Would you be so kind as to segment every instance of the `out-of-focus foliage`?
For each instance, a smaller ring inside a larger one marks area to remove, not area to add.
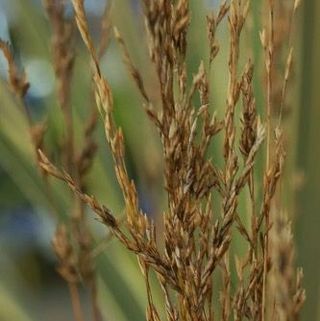
[[[24,310],[19,306],[19,302],[17,302],[16,298],[11,297],[8,291],[0,286],[0,300],[2,309],[1,312],[1,320],[6,321],[14,320],[21,321],[30,321],[32,320]]]
[[[297,128],[296,138],[297,168],[301,171],[302,177],[302,186],[297,195],[295,202],[297,213],[296,229],[297,233],[297,247],[299,263],[304,266],[305,279],[305,283],[307,291],[307,298],[304,310],[304,314],[305,320],[320,320],[319,299],[320,283],[319,270],[320,272],[319,239],[320,217],[320,200],[319,196],[320,186],[320,171],[319,167],[320,159],[320,146],[319,142],[320,128],[319,124],[320,114],[320,98],[319,83],[320,61],[320,2],[316,0],[312,1],[303,1],[304,5],[304,13],[301,49],[300,84],[300,105],[297,123],[299,124]]]
[[[304,181],[294,205],[294,197],[288,197],[289,207],[297,214],[299,263],[304,267],[307,293],[307,299],[304,320],[320,320],[320,312],[316,317],[320,279],[319,232],[320,225],[319,212],[320,153],[319,142],[320,96],[317,87],[320,68],[320,5],[318,0],[304,0],[303,39],[297,51],[302,58],[295,89],[300,91],[300,102],[295,102],[290,128],[288,165],[290,169],[286,184],[290,186],[295,165],[295,156]],[[38,215],[58,214],[61,218],[68,213],[71,194],[62,184],[53,181],[52,198],[48,196],[45,185],[36,168],[33,150],[28,132],[24,109],[8,92],[2,79],[0,83],[0,225],[6,227],[10,210],[28,205],[37,209]],[[50,64],[50,31],[40,1],[22,0],[0,1],[12,17],[9,21],[10,40],[27,72],[36,73],[30,80],[41,77],[40,83],[31,81],[31,94],[28,103],[37,118],[47,114],[49,126],[46,141],[52,151],[59,147],[63,133],[61,115],[54,96],[54,85],[50,80],[53,74]],[[159,190],[153,192],[152,198],[147,187],[149,179],[157,179],[161,167],[159,142],[143,111],[142,103],[121,61],[121,54],[113,41],[102,63],[113,90],[116,104],[115,116],[118,123],[123,129],[126,138],[128,166],[141,191],[143,205],[152,208],[149,200],[156,196],[160,201],[164,197]],[[117,242],[110,241],[98,259],[99,290],[102,309],[108,320],[143,320],[146,297],[142,278],[135,258],[127,253]],[[116,182],[110,155],[106,146],[102,125],[100,124],[95,136],[99,146],[99,151],[91,173],[87,178],[91,193],[121,216],[122,201]],[[138,67],[147,74],[149,66],[147,50],[143,40],[143,24],[138,13],[137,1],[117,0],[114,7],[112,19],[125,38],[131,54]],[[73,101],[76,131],[81,132],[83,121],[87,117],[91,102],[88,58],[84,50],[77,49],[76,69],[73,88]],[[190,33],[188,59],[192,70],[196,71],[200,58],[206,56],[207,48],[205,32],[205,1],[191,0],[192,20]],[[10,283],[2,286],[6,277],[4,268],[0,266],[0,320],[34,321],[39,312],[22,309],[28,301],[21,296],[11,295]],[[218,113],[223,109],[227,77],[222,70],[227,55],[222,54],[213,65],[211,76],[213,80],[212,97]],[[258,32],[261,28],[259,9],[261,5],[260,1],[252,1],[253,13],[250,24],[255,45],[249,51],[257,62],[262,54]],[[92,225],[97,231],[96,242],[100,242],[107,233],[92,218]],[[48,93],[45,97],[37,96],[37,86],[41,86],[41,81],[47,85]],[[221,31],[219,37],[222,52],[226,52],[229,45]],[[257,106],[263,111],[264,96],[262,92],[257,92]],[[4,251],[10,256],[10,244],[1,238]],[[44,288],[47,276],[41,271],[40,283]],[[32,61],[42,61],[42,69],[36,68]],[[214,152],[215,146],[211,146],[213,157],[219,158]],[[41,295],[34,297],[41,305]],[[26,273],[33,263],[27,264]],[[296,31],[301,23],[298,18]],[[104,1],[92,0],[93,4]],[[240,250],[242,244],[235,244]],[[53,236],[48,234],[47,241]],[[43,251],[52,251],[48,247]]]

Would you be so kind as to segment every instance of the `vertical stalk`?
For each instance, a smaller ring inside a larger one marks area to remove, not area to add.
[[[72,303],[73,310],[75,321],[84,321],[83,312],[81,306],[80,297],[78,288],[76,284],[72,282],[68,282],[69,290]]]
[[[274,7],[273,0],[269,0],[268,3],[269,18],[268,31],[268,44],[266,50],[266,63],[267,85],[267,143],[266,164],[266,168],[265,172],[266,176],[270,168],[271,142],[271,134],[272,126],[271,121],[272,99],[272,89],[273,91],[272,82],[273,51],[274,35]],[[262,321],[265,321],[266,301],[266,294],[268,266],[267,266],[269,254],[269,231],[268,233],[270,222],[269,211],[266,211],[265,222],[265,228],[266,230],[264,243],[264,257],[263,280],[262,305]]]

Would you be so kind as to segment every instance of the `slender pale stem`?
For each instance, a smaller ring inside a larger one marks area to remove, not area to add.
[[[272,82],[273,51],[274,51],[274,19],[273,0],[269,0],[269,38],[266,55],[267,62],[267,66],[266,70],[267,74],[267,146],[266,169],[266,176],[268,172],[270,167],[271,147],[271,121],[272,99],[272,93],[273,89]],[[268,268],[267,264],[269,253],[268,254],[269,242],[269,231],[268,233],[270,223],[269,212],[270,211],[266,211],[265,218],[265,226],[266,230],[264,242],[264,257],[263,280],[262,303],[262,316],[261,320],[265,321],[266,301],[267,273]]]
[[[70,294],[73,310],[74,317],[75,321],[83,321],[85,320],[83,314],[83,312],[81,306],[81,302],[78,288],[76,284],[72,282],[68,282],[68,283]]]

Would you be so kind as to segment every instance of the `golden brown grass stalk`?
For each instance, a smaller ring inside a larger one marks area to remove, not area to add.
[[[118,29],[114,27],[114,34],[123,54],[123,60],[144,101],[146,114],[158,132],[162,147],[165,189],[167,196],[167,207],[163,214],[164,246],[156,238],[156,227],[153,221],[140,207],[136,184],[130,177],[126,166],[124,136],[122,130],[117,126],[113,112],[115,107],[112,89],[100,66],[100,59],[107,42],[102,40],[100,48],[96,48],[90,34],[83,0],[72,0],[77,26],[89,54],[95,100],[103,122],[106,139],[113,159],[117,180],[122,192],[125,208],[125,221],[121,225],[113,211],[88,194],[82,179],[90,166],[95,149],[91,136],[97,120],[94,116],[88,120],[84,147],[76,157],[72,125],[69,129],[66,141],[68,148],[67,160],[62,164],[65,170],[60,170],[39,150],[40,165],[45,172],[65,182],[74,193],[74,210],[71,230],[62,225],[58,229],[53,243],[60,263],[59,271],[69,284],[74,303],[75,319],[82,320],[81,308],[76,290],[80,275],[92,288],[95,321],[100,318],[97,307],[90,235],[84,215],[84,205],[89,206],[99,219],[128,250],[136,254],[145,281],[147,297],[146,317],[147,321],[160,321],[163,314],[168,321],[259,320],[297,320],[304,298],[301,282],[301,273],[294,270],[292,242],[287,233],[288,222],[280,220],[274,200],[284,161],[283,137],[281,123],[275,127],[271,119],[274,102],[273,93],[277,86],[274,79],[276,23],[274,17],[278,7],[268,0],[269,23],[260,35],[265,55],[266,79],[266,116],[258,115],[253,84],[257,80],[254,74],[254,65],[250,57],[246,57],[247,63],[243,71],[240,64],[241,40],[250,7],[250,0],[224,1],[216,13],[210,12],[207,17],[207,26],[209,50],[209,63],[199,62],[196,74],[190,75],[187,64],[188,48],[188,30],[191,18],[188,0],[142,0],[148,49],[158,82],[159,99],[151,99],[141,73],[131,57],[130,52]],[[64,113],[66,126],[71,125],[70,86],[74,52],[70,44],[72,37],[72,26],[64,19],[62,2],[46,0],[45,4],[53,29],[53,61],[57,77],[59,102]],[[228,77],[226,104],[223,119],[218,119],[210,98],[212,87],[209,75],[212,63],[219,53],[217,30],[226,16],[228,21],[229,50],[226,70]],[[155,272],[165,300],[164,314],[155,303],[149,278],[150,270]],[[209,147],[219,134],[223,141],[220,152],[224,161],[220,166],[208,157]],[[254,173],[258,153],[262,153],[266,137],[264,181],[256,181]],[[289,49],[282,85],[281,104],[284,100],[292,62],[292,50]],[[236,256],[231,246],[237,228],[246,250],[243,256]],[[240,198],[249,190],[249,216],[239,207]],[[103,31],[110,30],[111,23],[104,23]],[[298,6],[298,0],[291,4],[294,13]],[[256,189],[262,190],[262,201],[257,196]],[[278,291],[268,291],[275,285],[280,286]],[[75,248],[70,242],[70,238],[76,239]],[[244,223],[243,217],[249,217],[250,223]],[[218,305],[213,300],[217,297],[221,298]],[[213,285],[214,277],[220,281]],[[13,67],[10,73],[16,73]]]
[[[75,177],[75,183],[81,191],[86,189],[84,179],[86,174],[90,168],[96,151],[96,145],[92,136],[96,126],[97,120],[97,112],[94,108],[85,126],[84,133],[84,140],[83,145],[78,153],[75,149],[75,141],[73,125],[73,113],[70,101],[71,99],[71,83],[75,56],[74,51],[74,22],[65,18],[65,5],[63,1],[49,0],[44,0],[44,6],[48,16],[52,29],[52,45],[53,61],[57,82],[57,93],[58,101],[64,116],[65,127],[66,131],[65,138],[64,153],[62,163],[67,170]],[[92,237],[86,221],[84,203],[81,198],[75,194],[73,202],[74,202],[69,224],[69,230],[74,245],[72,250],[73,254],[72,267],[76,273],[72,281],[63,274],[62,275],[68,283],[73,304],[75,317],[78,321],[84,319],[78,291],[79,284],[84,282],[89,290],[92,304],[93,317],[95,321],[102,320],[100,309],[97,302],[97,291],[96,278],[93,259],[92,258]],[[109,23],[106,19],[109,15],[111,6],[107,4],[102,22],[101,31],[101,35],[98,59],[102,57],[108,45],[109,31]],[[58,256],[63,267],[66,259]],[[59,226],[56,234],[59,234]]]
[[[8,64],[8,82],[10,85],[11,89],[19,98],[23,98],[26,94],[27,91],[29,87],[29,84],[26,78],[26,76],[24,72],[19,71],[19,69],[15,62],[15,60],[12,52],[10,48],[9,44],[2,40],[0,40],[0,49],[2,52]]]
[[[264,138],[264,128],[257,119],[252,84],[253,68],[250,62],[242,77],[238,77],[240,38],[249,8],[249,2],[231,1],[230,7],[224,2],[216,19],[213,13],[208,19],[210,50],[210,64],[218,52],[215,36],[215,29],[229,10],[230,49],[229,60],[229,81],[226,114],[222,123],[209,115],[209,84],[204,64],[201,63],[190,87],[187,83],[186,53],[187,49],[186,35],[190,17],[187,1],[182,0],[172,4],[168,1],[143,1],[150,57],[155,66],[160,88],[160,111],[154,109],[143,84],[142,77],[132,61],[125,44],[116,28],[115,34],[124,54],[124,60],[142,96],[148,104],[147,113],[159,132],[163,148],[165,185],[168,196],[168,210],[164,213],[165,239],[164,255],[159,251],[155,236],[155,226],[139,208],[135,185],[128,176],[124,160],[123,132],[117,128],[112,115],[113,107],[112,91],[106,79],[102,76],[93,42],[90,36],[82,0],[73,0],[78,28],[87,47],[91,58],[97,103],[104,119],[106,136],[114,159],[116,172],[126,206],[128,237],[120,229],[111,211],[98,204],[96,200],[80,192],[76,187],[71,177],[60,172],[43,156],[43,168],[53,175],[67,182],[71,187],[103,220],[113,231],[117,238],[129,249],[137,253],[142,271],[145,278],[148,297],[147,320],[159,320],[159,314],[152,300],[152,292],[148,280],[149,266],[156,271],[166,300],[167,320],[212,320],[214,313],[212,307],[212,274],[220,265],[224,283],[221,294],[221,320],[229,320],[233,311],[236,321],[248,317],[255,320],[265,320],[267,316],[266,290],[271,261],[269,254],[270,211],[278,180],[281,173],[283,159],[280,130],[277,131],[274,161],[271,157],[271,108],[274,19],[273,2],[270,3],[269,41],[264,32],[260,35],[266,52],[267,84],[267,150],[263,200],[260,214],[257,218],[252,171],[256,155]],[[244,259],[237,260],[238,289],[232,294],[230,286],[230,255],[231,227],[235,225],[248,243],[248,253]],[[224,150],[225,168],[220,170],[205,157],[211,139],[220,132],[223,127],[225,131]],[[249,186],[252,205],[252,218],[251,231],[244,226],[237,211],[238,197],[247,184]],[[244,157],[244,165],[240,167],[236,150],[236,139],[235,110],[242,92],[244,105],[242,134],[239,146]],[[211,192],[214,188],[218,192],[222,201],[222,216],[213,220]],[[198,92],[201,104],[195,108],[192,98]],[[258,235],[263,239],[260,247]]]

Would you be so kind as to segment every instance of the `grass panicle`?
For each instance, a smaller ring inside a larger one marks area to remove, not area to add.
[[[191,73],[187,62],[189,53],[188,32],[193,19],[188,0],[141,0],[142,13],[145,24],[145,37],[157,84],[158,95],[148,93],[147,81],[134,59],[121,33],[111,20],[114,3],[108,1],[101,25],[101,36],[99,42],[91,36],[83,0],[72,0],[75,20],[66,18],[64,1],[44,0],[44,5],[52,31],[52,61],[56,77],[57,100],[63,114],[65,133],[64,150],[56,166],[42,144],[45,131],[43,125],[30,125],[34,135],[35,148],[42,172],[66,183],[73,193],[68,219],[58,225],[52,244],[58,260],[58,271],[70,288],[75,320],[85,320],[79,294],[80,285],[84,282],[91,295],[94,321],[103,320],[99,309],[92,235],[86,216],[86,207],[95,213],[99,220],[126,249],[136,255],[145,282],[147,303],[146,321],[178,321],[277,320],[282,321],[297,320],[305,297],[301,282],[302,272],[294,268],[294,251],[288,216],[281,206],[281,191],[278,187],[283,170],[285,157],[282,118],[293,62],[293,46],[291,35],[286,48],[281,46],[292,29],[293,18],[301,1],[283,4],[267,0],[264,8],[268,18],[260,35],[264,59],[265,82],[261,81],[261,90],[265,92],[265,112],[257,108],[254,84],[259,81],[253,59],[244,53],[241,41],[251,14],[249,0],[223,1],[217,10],[208,13],[206,18],[207,44],[207,56],[198,62],[195,74]],[[143,211],[139,203],[138,189],[127,168],[125,153],[125,137],[114,116],[114,110],[118,108],[108,77],[108,70],[103,74],[100,62],[113,37],[118,44],[124,63],[140,95],[146,116],[157,131],[162,150],[164,188],[168,204],[161,218],[163,227],[163,240],[158,240],[157,225],[149,214]],[[85,180],[94,160],[97,147],[93,136],[100,115],[104,128],[105,136],[113,161],[116,178],[122,193],[125,215],[123,219],[89,193]],[[90,91],[97,108],[92,109],[84,127],[83,146],[76,146],[71,99],[71,87],[76,56],[76,27],[79,31],[88,53],[92,79]],[[227,79],[224,114],[216,112],[219,108],[212,101],[214,84],[210,77],[215,67],[215,59],[220,56],[219,30],[227,24],[229,45],[225,68]],[[28,88],[27,76],[17,68],[9,46],[1,41],[0,46],[8,62],[9,84],[16,96],[23,100]],[[151,278],[155,274],[164,299],[163,307],[154,299]],[[222,164],[209,156],[212,144],[219,146],[214,150],[221,155]],[[263,179],[257,179],[259,157],[264,159]],[[242,254],[235,251],[233,244],[240,237],[244,250]],[[240,206],[242,196],[246,197],[247,207]],[[282,60],[281,69],[276,62]]]

